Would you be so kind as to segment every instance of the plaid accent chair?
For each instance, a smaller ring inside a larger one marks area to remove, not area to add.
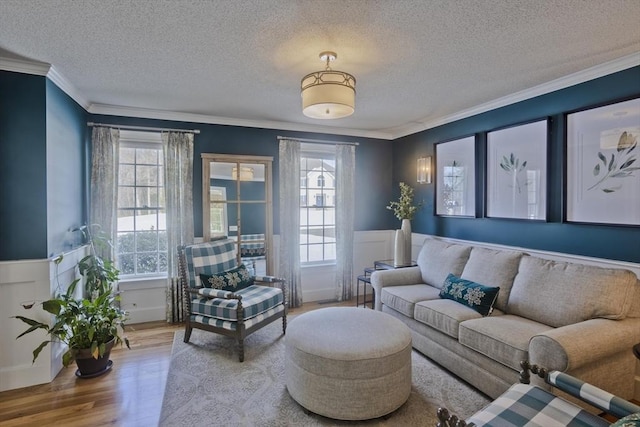
[[[200,274],[218,274],[238,267],[235,240],[227,238],[210,242],[178,247],[180,278],[186,301],[185,330],[184,343],[189,342],[193,328],[205,330],[235,338],[238,342],[240,363],[244,361],[244,338],[254,332],[279,318],[283,320],[283,333],[286,333],[286,324],[287,306],[284,280],[270,276],[253,277],[253,284],[234,292],[204,287],[200,279]]]
[[[605,418],[594,415],[581,407],[535,385],[530,385],[530,372],[538,375],[548,384],[614,417],[621,418],[640,413],[640,406],[634,404],[565,373],[558,371],[549,371],[523,360],[521,364],[523,370],[520,376],[520,383],[514,385],[487,406],[473,415],[465,421],[449,413],[446,408],[438,408],[438,427],[507,426],[531,427],[536,426],[552,427],[557,426],[588,427],[611,426]]]

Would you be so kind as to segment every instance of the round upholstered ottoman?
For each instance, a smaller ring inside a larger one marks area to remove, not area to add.
[[[391,413],[407,401],[411,391],[411,335],[408,327],[388,314],[373,310],[350,307],[332,307],[312,311],[294,318],[288,326],[285,340],[286,344],[285,371],[287,389],[292,398],[309,411],[331,418],[345,420],[362,420],[380,417]]]

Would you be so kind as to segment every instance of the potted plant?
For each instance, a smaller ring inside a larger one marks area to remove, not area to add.
[[[393,211],[395,216],[401,221],[401,229],[396,232],[394,252],[394,266],[406,266],[411,264],[411,224],[410,222],[417,211],[422,206],[422,202],[414,205],[414,189],[404,182],[400,182],[400,197],[398,201],[391,201],[385,208]]]
[[[98,376],[108,371],[113,363],[108,359],[113,345],[125,343],[130,348],[128,339],[122,335],[127,317],[127,313],[118,307],[119,296],[113,293],[113,282],[118,279],[119,272],[110,261],[105,261],[97,254],[94,239],[89,232],[89,227],[84,227],[83,232],[88,239],[90,253],[78,263],[78,269],[87,282],[85,287],[87,298],[75,298],[76,285],[82,280],[76,278],[63,293],[59,293],[53,298],[42,303],[43,310],[56,316],[53,325],[22,316],[14,316],[18,319],[28,324],[29,328],[17,337],[17,339],[38,329],[44,330],[50,338],[41,343],[33,352],[34,363],[42,350],[54,339],[64,343],[69,347],[61,359],[65,368],[75,360],[78,367],[77,376],[84,378]],[[61,255],[54,261],[57,267],[63,259]]]

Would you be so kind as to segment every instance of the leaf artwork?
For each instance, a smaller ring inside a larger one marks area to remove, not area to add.
[[[611,154],[610,158],[601,152],[598,152],[597,156],[599,160],[593,168],[593,173],[594,177],[599,178],[597,182],[587,189],[587,191],[598,188],[605,193],[612,193],[622,188],[622,183],[618,181],[611,181],[617,179],[635,177],[634,172],[640,170],[640,166],[637,166],[636,159],[637,152],[633,152],[637,147],[637,137],[626,131],[622,131],[615,152]]]
[[[521,163],[519,159],[515,157],[514,153],[510,153],[509,157],[503,156],[499,166],[507,173],[512,174],[513,179],[515,188],[517,188],[518,193],[521,193],[521,185],[518,176],[519,173],[525,170],[527,164],[527,160]],[[525,181],[524,186],[528,185]]]

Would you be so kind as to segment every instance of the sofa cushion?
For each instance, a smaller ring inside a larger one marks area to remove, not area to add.
[[[518,271],[519,266],[523,253],[518,251],[502,250],[496,250],[479,247],[473,247],[468,260],[460,277],[488,286],[499,287],[500,291],[497,299],[495,303],[495,307],[503,311],[505,310],[514,279]]]
[[[481,314],[483,316],[489,315],[493,310],[493,306],[501,288],[487,286],[449,274],[446,278],[440,293],[440,298],[449,299],[461,304],[465,305]]]
[[[384,287],[380,297],[383,304],[413,319],[415,303],[426,300],[440,299],[439,294],[439,289],[425,284],[419,284],[417,285],[405,285]]]
[[[414,319],[456,339],[458,339],[459,326],[461,322],[472,319],[477,319],[482,317],[478,312],[464,305],[448,299],[439,299],[419,302],[415,304]],[[492,315],[497,315],[502,312],[496,311]]]
[[[508,313],[522,316],[555,327],[559,327],[594,318],[621,319],[625,317],[631,303],[637,278],[630,270],[612,269],[573,263],[553,261],[531,256],[524,256],[521,260],[519,270],[510,294],[507,309]]]
[[[440,289],[442,286],[448,274],[452,273],[457,276],[460,276],[469,257],[471,250],[471,246],[453,244],[430,238],[426,238],[418,256],[417,263],[420,268],[424,282]]]
[[[528,359],[529,339],[535,335],[553,329],[547,325],[524,318],[511,315],[485,317],[464,321],[459,325],[459,342],[464,345],[515,370],[520,370],[520,361]]]

